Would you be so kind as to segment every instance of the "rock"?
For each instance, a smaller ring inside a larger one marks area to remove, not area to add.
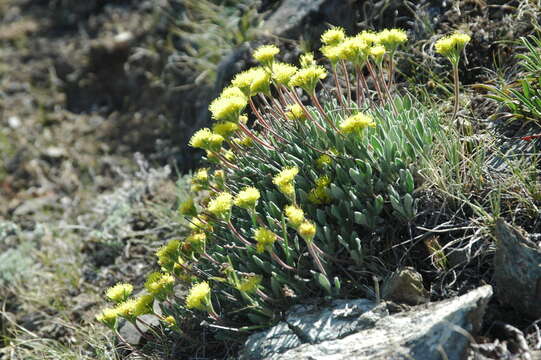
[[[297,347],[305,343],[318,343],[343,337],[359,330],[373,326],[379,319],[388,314],[385,307],[376,307],[375,303],[366,299],[356,300],[336,300],[328,307],[321,309],[313,305],[297,305],[292,308],[285,321],[266,331],[254,334],[247,340],[243,355],[245,359],[266,359],[278,354]]]
[[[407,359],[426,360],[446,358],[451,360],[463,359],[466,354],[471,336],[479,330],[486,305],[493,294],[491,286],[483,286],[463,296],[435,303],[420,305],[407,312],[387,315],[385,309],[385,303],[375,306],[365,299],[334,302],[330,307],[316,313],[314,308],[307,312],[294,312],[288,316],[286,321],[263,333],[255,334],[250,337],[241,356],[242,359],[334,359]],[[276,328],[285,329],[286,325],[296,333],[296,339],[288,330],[284,331],[285,335],[280,339],[280,333]],[[275,335],[271,339],[280,346],[274,348],[263,340],[271,334]],[[297,343],[293,339],[304,344],[284,351],[286,341],[293,345]],[[319,335],[315,336],[318,332],[332,334],[335,327],[336,336],[328,338]],[[353,325],[347,327],[339,318],[344,315]],[[294,327],[289,323],[295,318],[298,324]],[[359,321],[362,317],[371,318],[366,322]]]
[[[142,334],[138,331],[132,323],[126,321],[120,328],[119,332],[123,339],[128,343],[132,345],[139,345],[144,338]],[[154,315],[148,314],[146,315],[141,315],[140,318],[144,321],[151,326],[158,326],[160,322],[158,318]],[[145,334],[149,333],[150,329],[145,325],[138,321],[138,325],[141,331]]]
[[[353,0],[284,0],[280,6],[266,21],[262,29],[274,35],[281,37],[293,39],[299,39],[302,34],[306,40],[318,42],[321,34],[330,24],[343,27],[347,30],[351,30],[354,25],[354,18],[355,12],[352,7],[353,5]]]
[[[400,269],[392,273],[390,277],[385,281],[382,290],[382,295],[383,299],[401,303],[405,303],[409,305],[416,305],[428,302],[429,300],[429,295],[424,287],[423,282],[422,275],[414,269],[410,267],[405,267],[407,268]]]
[[[314,306],[302,306],[298,307],[287,317],[286,321],[289,326],[294,329],[296,334],[301,334],[303,340],[313,344],[324,341],[338,339],[363,329],[371,327],[380,319],[388,313],[385,306],[381,307],[377,307],[373,301],[366,299],[359,299],[357,300],[336,300],[328,307],[322,310],[318,309]]]
[[[541,317],[541,250],[540,246],[526,237],[517,230],[500,219],[496,225],[495,234],[497,242],[497,247],[494,262],[494,277],[496,298],[502,303],[509,305],[518,311],[533,318],[537,318]]]

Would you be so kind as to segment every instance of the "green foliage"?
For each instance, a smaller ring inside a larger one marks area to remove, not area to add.
[[[170,14],[174,24],[171,30],[172,47],[176,48],[177,52],[175,59],[176,65],[185,71],[189,70],[194,74],[193,81],[198,84],[202,83],[213,84],[216,74],[216,67],[226,54],[245,42],[255,39],[257,31],[262,19],[257,10],[258,2],[253,0],[230,1],[218,0],[188,0],[184,1],[170,0],[173,5],[179,4],[182,9],[180,19],[177,11]],[[171,6],[175,10],[178,6]]]
[[[224,282],[215,282],[213,291],[219,298],[222,314],[236,310],[236,315],[241,314],[240,309],[257,324],[261,323],[261,316],[270,321],[278,310],[284,309],[292,303],[309,297],[327,295],[342,295],[352,292],[358,292],[363,284],[363,277],[355,274],[355,282],[349,279],[354,273],[377,268],[378,261],[392,244],[386,241],[404,231],[407,223],[415,218],[417,211],[414,191],[419,185],[415,180],[418,168],[418,159],[430,156],[434,132],[439,130],[437,116],[410,97],[406,96],[394,99],[398,114],[394,115],[390,108],[377,108],[370,112],[378,126],[361,134],[345,136],[337,132],[312,109],[311,114],[326,131],[321,130],[314,124],[276,124],[273,131],[278,141],[273,142],[274,149],[258,147],[236,153],[235,164],[239,168],[229,172],[225,187],[234,194],[247,186],[257,187],[261,193],[257,211],[258,224],[263,224],[281,237],[271,252],[258,253],[254,247],[245,246],[239,238],[251,239],[254,229],[250,214],[242,209],[233,208],[230,225],[213,221],[214,229],[206,243],[206,252],[212,260],[200,257],[195,265],[203,272],[226,278]],[[314,240],[318,260],[312,258],[309,245],[292,228],[287,226],[283,210],[290,202],[272,183],[272,177],[282,169],[295,165],[300,171],[295,178],[297,205],[305,211],[305,216],[316,223],[318,230]],[[234,289],[233,272],[262,275],[261,291],[274,300],[268,302],[245,296]],[[325,188],[330,201],[314,204],[309,195],[323,176],[331,180]],[[331,123],[338,124],[346,117],[334,103],[327,103],[325,108]],[[332,166],[318,167],[317,162],[323,152],[332,158]],[[229,271],[225,274],[220,267],[227,263]],[[288,267],[276,261],[275,256],[279,257]],[[321,262],[323,270],[318,266],[317,261]]]
[[[517,56],[520,61],[521,72],[518,80],[510,84],[505,84],[500,87],[484,85],[483,87],[489,91],[488,97],[497,101],[508,110],[503,114],[506,119],[513,121],[519,120],[525,122],[532,122],[536,124],[541,124],[541,39],[535,36],[531,36],[528,38],[521,38],[520,42],[526,48],[526,52]]]

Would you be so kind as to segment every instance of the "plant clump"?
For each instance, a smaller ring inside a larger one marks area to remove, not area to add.
[[[310,54],[301,55],[298,67],[277,61],[279,48],[265,45],[254,52],[254,57],[262,65],[236,75],[231,83],[209,107],[216,123],[212,129],[201,129],[193,135],[190,145],[206,151],[207,167],[197,170],[192,179],[193,197],[178,209],[189,220],[191,233],[183,240],[172,240],[157,252],[161,271],[150,275],[145,286],[150,297],[162,303],[165,313],[161,320],[169,324],[174,322],[165,316],[172,316],[179,332],[179,319],[203,319],[219,326],[242,331],[269,325],[279,320],[282,312],[293,304],[315,297],[351,296],[364,293],[372,282],[372,275],[383,276],[399,264],[400,251],[407,251],[400,243],[409,237],[408,226],[418,215],[417,191],[422,185],[420,173],[426,160],[432,156],[434,136],[443,130],[437,112],[424,106],[411,95],[399,93],[393,86],[393,59],[407,39],[406,33],[398,29],[385,30],[379,33],[365,31],[354,36],[347,36],[342,28],[332,28],[323,34],[321,51],[330,66],[330,72]],[[335,98],[320,100],[318,90],[331,73]],[[129,310],[116,311],[117,315],[135,323],[131,300],[123,299]],[[179,301],[174,289],[178,283],[191,289],[183,301]],[[112,310],[105,310],[98,320],[110,326]],[[300,100],[302,90],[308,95],[308,102]]]

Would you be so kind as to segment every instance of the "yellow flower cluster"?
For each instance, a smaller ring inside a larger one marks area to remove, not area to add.
[[[270,91],[270,81],[271,77],[268,72],[261,68],[254,68],[256,69],[253,73],[253,77],[252,81],[250,85],[250,95],[252,96],[260,93],[269,95]]]
[[[257,48],[253,54],[254,59],[263,65],[271,65],[274,60],[274,58],[279,52],[280,51],[278,47],[274,45],[264,45]]]
[[[307,67],[302,68],[290,79],[289,84],[290,88],[295,86],[300,87],[310,94],[314,94],[317,83],[320,79],[324,79],[327,75],[327,73],[324,67],[316,65],[312,65]]]
[[[297,228],[305,221],[304,212],[302,209],[294,205],[289,205],[285,207],[285,214],[289,223],[293,228]]]
[[[272,64],[272,79],[278,84],[287,86],[292,76],[298,71],[297,67],[286,63],[277,62]]]
[[[306,119],[306,115],[302,107],[298,104],[292,104],[294,105],[289,105],[285,114],[287,118],[288,119],[294,121],[299,121],[304,120]]]
[[[380,44],[384,45],[387,50],[392,53],[397,49],[399,45],[407,41],[408,39],[407,35],[405,31],[401,29],[385,29],[378,34],[378,39]]]
[[[131,284],[125,283],[119,283],[114,286],[110,288],[106,291],[106,296],[107,298],[115,303],[119,303],[123,302],[131,295],[133,291],[133,287]]]
[[[258,275],[248,275],[243,278],[237,285],[237,289],[242,292],[249,293],[247,294],[253,293],[257,290],[262,280],[262,276]]]
[[[316,180],[316,186],[309,192],[308,196],[308,200],[314,204],[319,205],[331,203],[331,199],[329,195],[328,187],[331,182],[330,178],[327,176],[322,176]]]
[[[312,241],[315,236],[317,229],[316,231],[316,226],[312,223],[307,221],[303,223],[298,227],[297,231],[302,238],[308,243]]]
[[[102,323],[110,328],[114,328],[115,327],[118,316],[119,316],[117,310],[113,308],[104,308],[96,317],[97,321]]]
[[[357,133],[366,128],[371,127],[375,127],[376,125],[372,117],[369,115],[361,113],[356,114],[351,116],[342,121],[339,125],[340,130],[346,134]]]
[[[365,42],[369,47],[375,46],[380,44],[379,34],[371,31],[367,31],[365,30],[355,36],[359,38],[359,39]]]
[[[437,41],[435,44],[435,48],[436,52],[442,55],[450,58],[459,56],[460,53],[471,39],[469,35],[462,33],[457,33],[447,36],[445,36]]]
[[[329,155],[325,154],[323,154],[317,159],[316,160],[316,166],[321,169],[322,169],[332,164],[332,159]]]
[[[233,204],[233,198],[231,194],[227,192],[223,192],[218,194],[215,198],[210,201],[207,207],[207,210],[214,215],[220,217],[227,217],[230,213],[231,208]]]
[[[266,250],[270,250],[277,238],[276,234],[269,230],[260,226],[259,228],[254,231],[254,239],[256,242],[256,250],[259,254]]]
[[[144,294],[135,299],[135,303],[134,303],[132,312],[135,317],[146,314],[152,313],[153,311],[153,307],[152,307],[154,300],[154,296],[153,296],[149,294]]]
[[[368,31],[364,31],[352,37],[341,36],[334,27],[324,33],[322,37],[322,41],[325,45],[320,50],[324,56],[328,59],[333,67],[341,60],[346,60],[358,65],[363,65],[370,55],[373,57],[377,63],[381,63],[385,52],[389,51],[391,55],[395,52],[399,45],[407,40],[407,35],[405,31],[398,29],[386,29],[378,33]]]
[[[309,52],[301,55],[299,59],[299,62],[302,68],[304,68],[317,65],[316,64],[316,61],[315,61],[313,53]]]
[[[386,50],[385,51],[385,47],[381,45],[378,45],[371,47],[369,51],[370,56],[375,59],[376,64],[381,64],[384,55]]]
[[[154,272],[149,275],[144,285],[148,292],[153,295],[159,298],[163,298],[172,292],[175,280],[173,276],[166,273]]]
[[[330,46],[336,45],[343,41],[345,38],[345,32],[343,28],[339,27],[332,27],[326,31],[322,34],[321,39],[322,43],[326,45],[332,45]]]
[[[360,65],[366,61],[370,47],[368,45],[364,40],[359,37],[350,37],[345,40],[340,44],[338,49],[341,59],[347,60]]]
[[[294,185],[294,180],[299,171],[298,167],[290,167],[284,169],[273,177],[273,182],[283,194],[289,198],[293,198],[295,192]]]
[[[270,74],[264,69],[260,67],[255,67],[247,70],[236,75],[232,81],[232,86],[239,88],[245,97],[250,97],[260,92],[265,93],[269,92],[270,78]]]
[[[221,96],[212,101],[209,107],[213,119],[219,121],[228,121],[237,122],[240,115],[247,105],[247,100],[245,96],[234,96],[230,94],[232,96]],[[235,91],[230,88],[228,91]]]
[[[253,209],[255,208],[260,197],[260,193],[258,189],[254,187],[247,187],[239,192],[235,198],[234,203],[235,205],[244,209]]]
[[[198,231],[200,231],[211,232],[213,229],[212,225],[209,223],[207,217],[204,215],[200,215],[192,218],[189,226],[191,230]]]
[[[133,320],[136,316],[135,312],[136,304],[136,300],[134,299],[130,299],[118,304],[115,308],[115,309],[118,315],[119,316],[129,320]]]
[[[197,131],[191,138],[189,144],[192,147],[215,152],[219,151],[221,147],[224,140],[225,140],[223,136],[213,133],[209,128],[204,128]]]
[[[188,216],[194,216],[197,214],[197,210],[195,206],[194,199],[190,198],[180,204],[178,210],[181,215]]]
[[[210,301],[210,295],[211,289],[208,282],[202,282],[192,286],[186,298],[186,307],[189,309],[205,310],[209,307],[208,305]]]
[[[158,259],[158,264],[165,268],[171,268],[178,259],[180,245],[180,241],[174,238],[165,245],[161,247],[156,251],[156,255]]]

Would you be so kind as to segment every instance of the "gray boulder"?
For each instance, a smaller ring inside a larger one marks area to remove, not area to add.
[[[328,28],[329,24],[343,27],[350,31],[353,28],[355,20],[355,12],[353,8],[354,1],[350,0],[284,0],[280,6],[266,21],[264,25],[263,30],[269,33],[283,38],[298,39],[302,34],[305,39],[317,42],[321,33]]]
[[[377,306],[367,299],[334,301],[329,307],[319,310],[314,307],[298,307],[293,309],[284,322],[267,331],[253,335],[249,338],[241,355],[241,359],[311,359],[414,359],[418,360],[463,359],[468,352],[471,335],[475,334],[480,328],[486,305],[492,295],[492,287],[483,286],[463,296],[439,302],[421,305],[413,307],[410,311],[388,315],[385,302]]]
[[[495,233],[497,242],[497,246],[494,263],[494,272],[495,290],[496,296],[499,301],[512,307],[518,311],[533,318],[537,318],[541,317],[541,248],[539,244],[529,239],[523,234],[500,219],[496,225]]]

